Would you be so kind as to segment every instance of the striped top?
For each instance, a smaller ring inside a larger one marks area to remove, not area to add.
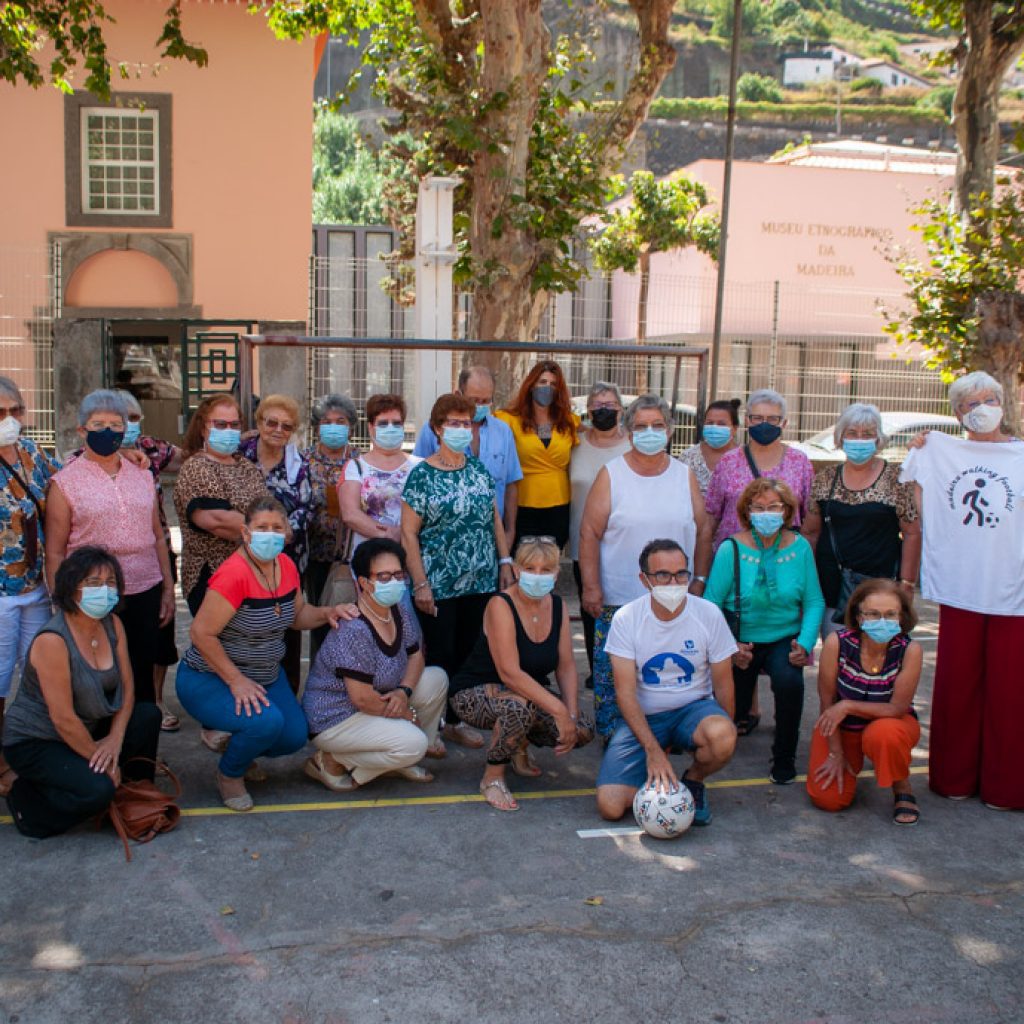
[[[836,702],[843,700],[878,703],[891,703],[895,680],[902,668],[905,653],[910,643],[909,635],[902,633],[889,642],[881,671],[876,674],[863,670],[860,657],[860,630],[844,629],[839,632],[839,651]],[[841,724],[841,729],[848,731],[862,731],[871,720],[859,716],[847,715]],[[912,707],[910,713],[916,715]]]
[[[286,554],[277,557],[278,584],[272,595],[242,553],[238,551],[231,555],[212,576],[208,588],[224,597],[237,610],[218,636],[228,658],[245,676],[262,685],[274,684],[279,674],[281,661],[285,652],[285,633],[295,619],[295,600],[299,587],[299,578],[296,566]],[[184,656],[184,662],[196,671],[210,673],[214,671],[206,662],[196,647],[192,645]]]

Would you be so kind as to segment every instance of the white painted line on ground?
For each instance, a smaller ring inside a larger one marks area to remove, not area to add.
[[[615,828],[582,829],[576,831],[577,836],[582,839],[624,836],[638,836],[643,834],[643,830],[638,827],[621,827]]]

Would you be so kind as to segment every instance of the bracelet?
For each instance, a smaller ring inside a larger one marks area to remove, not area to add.
[[[697,582],[702,584],[706,584],[708,577],[705,575],[696,575],[692,577],[692,582]]]
[[[506,556],[498,559],[499,566],[510,566],[513,564],[513,560],[511,556]]]
[[[899,579],[898,582],[916,589],[916,582],[914,581],[903,579]]]
[[[428,580],[424,580],[417,584],[413,586],[413,591],[416,592],[426,587],[429,587],[430,585]]]

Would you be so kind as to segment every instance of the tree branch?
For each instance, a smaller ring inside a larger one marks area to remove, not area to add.
[[[471,57],[474,45],[472,41],[473,33],[465,30],[472,19],[453,19],[449,0],[415,0],[414,7],[420,29],[427,38],[443,56],[445,66],[456,73],[457,78],[463,78],[464,74],[459,72]]]

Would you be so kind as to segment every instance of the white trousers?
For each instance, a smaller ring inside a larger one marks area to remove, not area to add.
[[[327,752],[348,770],[357,783],[362,785],[384,773],[414,765],[423,758],[428,747],[436,741],[439,723],[447,699],[448,679],[443,669],[432,666],[426,668],[414,689],[410,704],[417,711],[419,726],[403,719],[393,719],[357,712],[341,723],[318,734],[313,740],[314,745]]]

